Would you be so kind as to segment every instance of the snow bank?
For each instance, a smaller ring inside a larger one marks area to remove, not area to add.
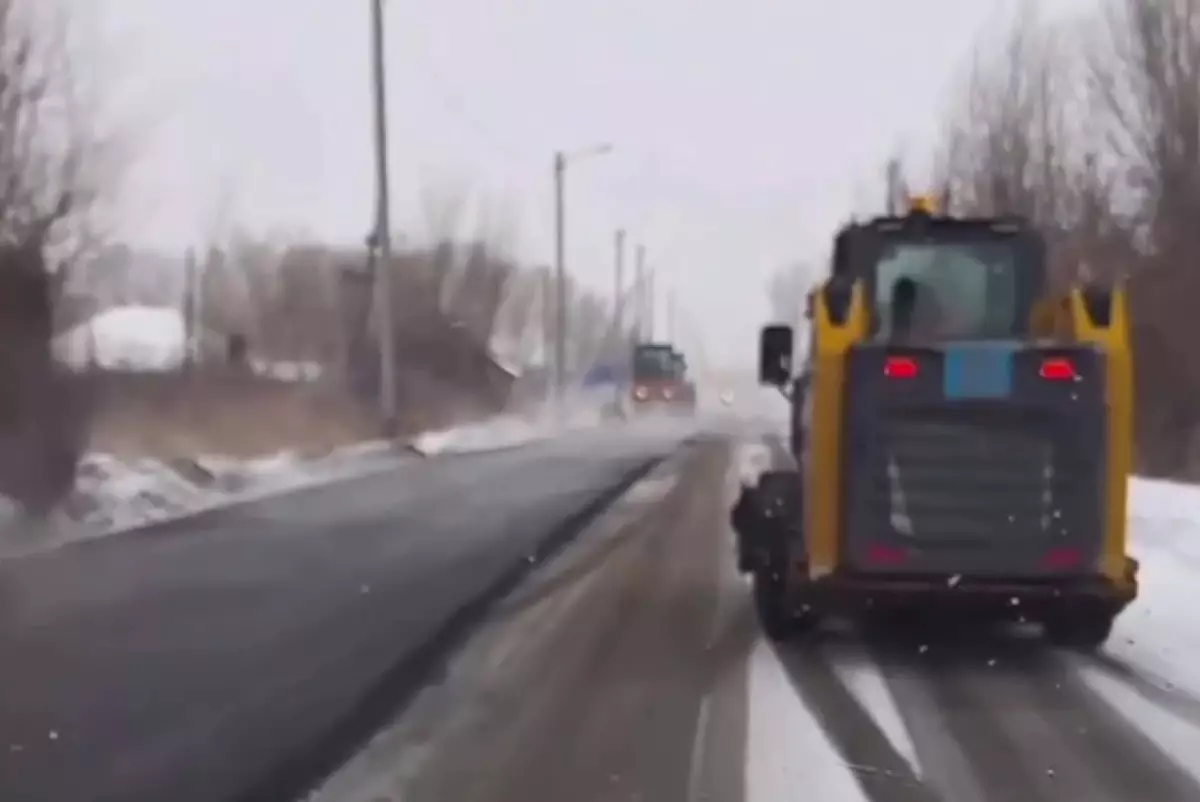
[[[1200,570],[1200,488],[1171,482],[1133,479],[1130,486],[1130,515],[1131,549],[1140,562],[1140,591],[1138,600],[1118,619],[1114,634],[1106,648],[1108,654],[1157,684],[1185,690],[1200,699]]]
[[[413,450],[425,455],[472,452],[503,449],[555,436],[564,432],[598,425],[605,419],[606,411],[612,404],[612,391],[603,393],[577,393],[566,400],[564,413],[559,413],[555,404],[540,404],[518,413],[500,416],[479,422],[426,433],[417,437],[410,446]]]
[[[45,550],[73,541],[98,537],[211,508],[384,469],[416,453],[426,455],[493,450],[528,443],[567,431],[597,425],[603,416],[599,405],[588,399],[574,399],[563,419],[538,409],[423,435],[404,445],[382,440],[349,445],[318,459],[302,459],[292,451],[249,461],[213,455],[167,461],[151,459],[123,460],[108,454],[92,453],[82,459],[75,488],[50,521],[33,526],[19,518],[17,509],[0,498],[0,559]]]
[[[315,484],[361,475],[392,466],[408,456],[390,441],[373,441],[344,447],[318,459],[303,459],[289,452],[248,462],[214,455],[166,462],[153,459],[122,460],[107,454],[88,454],[81,462],[75,488],[50,520],[35,526],[21,520],[11,503],[0,506],[0,559],[51,549],[72,541],[93,538],[229,504],[264,497]]]

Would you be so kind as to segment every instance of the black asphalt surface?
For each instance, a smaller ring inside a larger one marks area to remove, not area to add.
[[[489,454],[412,461],[383,474],[255,503],[150,530],[0,563],[0,801],[17,802],[209,802],[267,797],[275,776],[331,732],[387,672],[410,661],[469,602],[485,593],[585,509],[635,472],[672,452],[686,436],[682,426],[603,431]]]

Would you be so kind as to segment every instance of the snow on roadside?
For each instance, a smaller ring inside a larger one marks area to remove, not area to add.
[[[508,418],[424,433],[413,441],[412,448],[419,453],[429,456],[444,453],[458,453],[500,449],[522,444],[550,435],[546,427],[539,427],[534,423],[520,417],[513,416]]]
[[[1092,691],[1104,698],[1119,714],[1134,724],[1152,742],[1167,755],[1171,757],[1179,768],[1200,780],[1200,765],[1196,764],[1194,757],[1200,750],[1200,730],[1194,721],[1163,705],[1147,699],[1128,683],[1106,672],[1085,664],[1080,667],[1080,676]]]
[[[250,461],[212,455],[166,462],[153,459],[122,460],[106,453],[87,454],[81,462],[75,488],[49,521],[33,525],[20,519],[16,509],[0,496],[0,559],[48,550],[73,541],[89,539],[238,502],[384,469],[415,452],[426,456],[491,450],[519,445],[598,424],[602,417],[598,407],[575,400],[564,420],[548,416],[542,409],[425,434],[403,445],[381,440],[349,445],[317,459],[303,459],[292,451]]]
[[[458,426],[443,430],[427,432],[417,437],[410,446],[413,450],[428,456],[438,454],[475,452],[508,448],[548,438],[567,431],[600,425],[604,418],[604,402],[610,399],[584,396],[568,399],[564,415],[560,415],[552,407],[540,405],[524,412],[498,416],[478,423]]]
[[[302,459],[291,452],[249,461],[210,456],[166,462],[153,459],[122,460],[107,454],[90,453],[81,460],[75,488],[48,521],[33,525],[21,520],[12,504],[0,514],[0,558],[10,558],[52,549],[73,541],[94,538],[209,509],[386,468],[407,456],[389,441],[374,441],[348,446],[316,459]]]
[[[1139,561],[1139,598],[1118,618],[1101,662],[1082,661],[1079,668],[1082,680],[1182,766],[1200,777],[1191,757],[1200,751],[1200,659],[1200,488],[1177,483],[1134,478],[1130,484],[1129,521],[1132,551]]]
[[[1130,516],[1131,550],[1139,561],[1139,597],[1117,620],[1113,636],[1106,646],[1106,653],[1155,684],[1184,690],[1200,699],[1200,673],[1196,669],[1200,656],[1200,488],[1176,483],[1134,478],[1130,484]]]

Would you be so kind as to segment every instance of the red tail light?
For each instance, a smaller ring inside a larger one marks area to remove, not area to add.
[[[1081,564],[1082,554],[1078,549],[1067,547],[1061,547],[1049,550],[1043,557],[1042,563],[1045,568],[1053,570],[1066,570],[1076,568]]]
[[[897,566],[906,563],[907,556],[904,550],[882,544],[872,544],[867,548],[866,560],[873,565],[882,566]]]
[[[914,379],[918,374],[918,365],[915,359],[908,357],[888,357],[884,365],[883,371],[885,376],[891,379]]]
[[[1040,367],[1039,372],[1040,377],[1047,380],[1056,381],[1065,381],[1077,379],[1077,373],[1073,364],[1069,359],[1063,358],[1048,358],[1043,361]]]

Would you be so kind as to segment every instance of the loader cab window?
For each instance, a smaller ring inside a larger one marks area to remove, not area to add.
[[[897,291],[915,293],[910,332],[914,337],[941,339],[997,339],[1021,336],[1028,316],[1023,274],[1029,270],[1026,252],[1012,239],[995,238],[981,241],[892,241],[884,244],[874,271],[874,301],[879,335],[890,335],[896,322],[893,306]]]

